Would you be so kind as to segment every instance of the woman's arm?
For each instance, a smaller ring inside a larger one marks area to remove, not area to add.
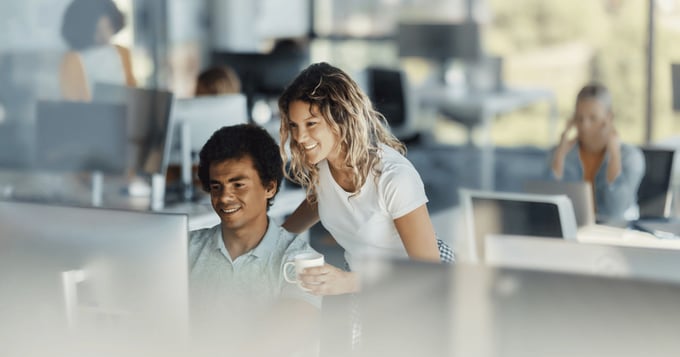
[[[562,179],[564,171],[564,162],[566,156],[577,141],[577,137],[570,138],[570,132],[575,126],[575,121],[572,117],[568,122],[564,130],[561,135],[559,143],[553,152],[553,157],[551,165],[553,175],[555,179],[560,180]]]
[[[427,206],[424,204],[405,215],[394,220],[395,225],[410,259],[438,262],[440,262],[439,250],[437,246],[436,235],[428,213]]]
[[[285,221],[282,226],[283,228],[292,233],[298,234],[307,230],[319,221],[318,207],[317,203],[310,203],[306,198],[298,207]]]
[[[84,70],[78,53],[71,51],[64,55],[60,68],[60,86],[63,99],[74,101],[91,101],[91,94],[85,76]]]
[[[136,82],[132,68],[132,64],[130,50],[126,48],[119,45],[115,45],[116,49],[117,49],[122,61],[125,77],[126,85],[132,87],[136,86]]]

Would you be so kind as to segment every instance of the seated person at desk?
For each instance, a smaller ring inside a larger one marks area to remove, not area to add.
[[[209,68],[200,73],[197,79],[195,94],[196,96],[211,95],[232,94],[241,92],[241,83],[237,73],[230,67],[225,66]]]
[[[644,156],[639,148],[621,142],[613,123],[611,96],[607,88],[599,84],[589,84],[581,89],[577,96],[575,111],[561,136],[560,142],[554,150],[551,159],[552,176],[557,180],[574,181],[584,180],[592,184],[595,199],[596,215],[599,221],[608,222],[618,222],[637,218],[637,191],[645,171]],[[572,128],[576,128],[577,136],[572,138],[570,132]]]
[[[191,232],[189,242],[189,273],[193,334],[200,344],[215,348],[226,346],[258,355],[281,354],[281,351],[305,351],[314,340],[321,302],[321,298],[305,292],[295,285],[286,283],[282,271],[284,263],[300,253],[314,251],[307,242],[284,230],[268,216],[267,211],[279,189],[283,174],[279,147],[266,131],[256,126],[246,124],[221,128],[212,135],[200,152],[199,177],[204,189],[209,192],[213,208],[222,222],[214,227]]]
[[[129,49],[119,45],[114,45],[110,43],[112,37],[124,27],[124,19],[123,15],[112,0],[73,0],[66,10],[63,18],[62,33],[71,50],[64,55],[60,69],[60,79],[61,91],[64,99],[78,101],[91,101],[94,82],[101,82],[131,86],[135,86],[136,82],[133,74],[131,56]]]

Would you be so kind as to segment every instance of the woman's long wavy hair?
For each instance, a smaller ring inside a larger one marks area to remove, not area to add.
[[[296,100],[309,104],[310,110],[316,109],[339,139],[340,149],[345,156],[345,165],[353,171],[352,184],[358,189],[352,195],[358,194],[372,168],[377,178],[380,174],[379,165],[379,145],[384,144],[395,149],[403,155],[407,149],[389,130],[384,116],[375,110],[367,96],[345,72],[324,62],[311,65],[301,72],[285,90],[278,101],[281,118],[280,134],[281,138],[280,152],[284,163],[288,162],[288,155],[286,151],[286,143],[290,148],[290,166],[284,173],[286,177],[302,185],[307,190],[307,200],[315,203],[316,197],[315,187],[318,182],[318,167],[307,162],[304,152],[291,135],[289,112],[290,104]]]

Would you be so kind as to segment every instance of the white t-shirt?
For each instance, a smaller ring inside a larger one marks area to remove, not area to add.
[[[359,194],[353,197],[338,185],[332,176],[326,160],[321,161],[318,165],[319,171],[319,183],[317,189],[317,197],[319,216],[323,225],[346,251],[345,257],[350,267],[354,269],[352,260],[358,257],[408,257],[393,220],[401,217],[428,202],[422,180],[413,165],[401,154],[388,146],[381,145],[381,174],[376,182],[373,172],[370,173]]]
[[[124,69],[121,57],[117,48],[113,45],[103,45],[101,46],[91,47],[79,52],[86,78],[88,82],[90,93],[93,94],[95,83],[103,83],[125,85],[126,81]]]

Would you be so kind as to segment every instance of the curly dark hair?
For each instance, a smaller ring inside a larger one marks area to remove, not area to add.
[[[61,31],[62,36],[71,48],[75,50],[82,50],[94,45],[97,22],[103,16],[109,17],[115,33],[121,30],[125,25],[124,16],[112,0],[73,0],[64,12]]]
[[[283,166],[281,157],[279,153],[279,146],[266,130],[253,124],[242,124],[223,127],[215,132],[203,146],[199,154],[198,176],[205,191],[210,192],[210,167],[212,163],[219,162],[230,159],[239,159],[247,156],[251,157],[263,185],[276,180],[277,186],[275,194],[268,201],[268,206],[272,205],[274,199],[280,188],[283,175]]]

